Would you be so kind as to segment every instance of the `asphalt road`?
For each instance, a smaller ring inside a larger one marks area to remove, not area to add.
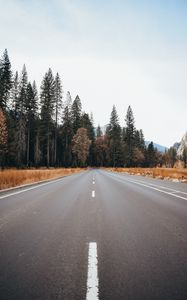
[[[83,173],[77,174],[27,190],[16,193],[12,191],[4,195],[0,194],[0,299],[32,300],[36,299],[91,300],[175,300],[187,300],[187,185],[137,176],[115,174],[100,170],[90,170]],[[97,278],[96,282],[98,295],[92,296],[88,295],[88,277],[89,272],[94,273]],[[89,251],[97,257],[93,258]]]

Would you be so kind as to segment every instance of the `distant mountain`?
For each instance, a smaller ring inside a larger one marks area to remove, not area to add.
[[[183,153],[184,148],[186,147],[187,149],[187,130],[186,132],[182,138],[182,139],[180,143],[179,147],[177,151],[178,156],[181,156]]]
[[[153,142],[154,148],[155,148],[159,151],[163,153],[165,152],[165,150],[169,149],[166,147]],[[150,141],[145,141],[146,148],[150,143]]]

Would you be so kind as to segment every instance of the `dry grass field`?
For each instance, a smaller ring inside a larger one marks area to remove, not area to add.
[[[187,183],[187,169],[183,169],[167,168],[108,168],[108,170],[118,172],[122,172],[130,174],[135,175],[149,176],[154,178],[167,179],[179,180]]]
[[[75,168],[67,168],[69,169],[62,168],[54,169],[56,168],[52,169],[34,169],[24,170],[10,169],[6,169],[2,171],[0,171],[0,190],[8,188],[22,185],[32,183],[49,179],[59,178],[60,177],[83,171],[85,169]]]

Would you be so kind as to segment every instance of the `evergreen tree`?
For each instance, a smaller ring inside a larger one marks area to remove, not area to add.
[[[103,134],[100,126],[99,124],[96,130],[96,136],[97,138],[102,136]]]
[[[19,78],[17,70],[14,76],[12,85],[11,94],[10,99],[11,97],[11,109],[12,109],[14,113],[14,117],[16,117],[18,111],[19,105]]]
[[[140,128],[140,130],[135,130],[134,136],[134,140],[133,155],[132,162],[135,167],[139,167],[143,166],[145,158],[145,144],[143,132]]]
[[[26,108],[27,95],[27,91],[28,77],[26,67],[24,63],[21,75],[21,78],[19,84],[19,92],[18,99],[17,108],[20,114],[21,115],[23,116],[25,114]]]
[[[61,113],[62,105],[62,86],[59,74],[57,72],[55,79],[54,88],[55,106],[55,141],[54,158],[54,162],[56,166],[57,160],[57,139],[58,125],[59,117]]]
[[[153,142],[150,142],[147,148],[146,155],[146,163],[148,167],[155,167],[157,162],[156,161],[156,149],[154,147]]]
[[[41,88],[41,92],[40,96],[41,100],[41,118],[42,128],[44,139],[44,155],[46,159],[46,162],[48,168],[51,162],[50,155],[50,149],[51,143],[50,138],[52,134],[53,123],[53,118],[55,111],[55,84],[53,75],[51,69],[49,69],[47,73],[46,73],[42,82]]]
[[[110,118],[110,122],[107,129],[107,134],[109,137],[110,158],[111,164],[114,167],[121,166],[123,162],[122,161],[122,153],[121,134],[121,128],[119,124],[118,114],[117,113],[115,105],[114,105],[112,109],[111,115]]]
[[[71,97],[70,92],[68,92],[66,98],[66,103],[65,101],[62,117],[62,142],[63,152],[62,150],[63,156],[63,162],[64,166],[71,166],[72,162],[72,154],[71,143],[73,136],[73,131],[72,116],[71,111],[72,101]]]
[[[13,100],[17,101],[15,103],[16,110],[15,131],[15,138],[16,158],[16,162],[18,167],[25,164],[26,160],[26,114],[27,90],[28,78],[26,68],[24,64],[22,71],[21,76],[19,83],[18,90],[18,98]]]
[[[87,130],[88,135],[89,139],[93,141],[95,137],[94,129],[93,124],[90,117],[89,118],[89,114],[85,113],[83,113],[81,117],[80,123],[81,127],[86,128]]]
[[[139,131],[139,149],[144,150],[145,150],[145,141],[143,131],[141,128]]]
[[[35,134],[35,123],[37,116],[38,109],[38,105],[37,100],[38,100],[37,95],[37,91],[35,82],[33,82],[33,87],[30,82],[29,82],[27,86],[26,95],[26,119],[27,139],[27,149],[26,162],[27,166],[29,166],[31,161],[30,154],[31,145],[30,141],[32,140],[33,156],[32,160],[34,163],[34,154]]]
[[[74,101],[73,100],[72,109],[72,123],[74,135],[77,132],[78,128],[82,127],[81,126],[81,122],[82,106],[81,101],[78,95],[77,95]]]
[[[140,130],[135,130],[134,135],[134,146],[140,150],[144,150],[145,148],[145,144],[143,132],[140,128]]]
[[[7,49],[6,48],[0,61],[0,108],[1,108],[6,111],[9,98],[10,92],[12,85],[12,77],[11,64],[8,55]]]
[[[135,123],[133,113],[131,106],[129,106],[127,112],[125,122],[126,120],[126,126],[123,132],[123,138],[125,143],[125,147],[126,153],[125,162],[127,166],[132,166],[133,164],[133,154],[135,146]]]

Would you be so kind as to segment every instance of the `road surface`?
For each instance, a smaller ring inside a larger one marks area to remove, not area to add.
[[[88,171],[38,186],[4,194],[0,194],[0,299],[32,300],[36,299],[91,300],[183,300],[187,299],[187,184],[152,179],[139,176],[134,176],[113,173],[102,170],[90,170]]]

